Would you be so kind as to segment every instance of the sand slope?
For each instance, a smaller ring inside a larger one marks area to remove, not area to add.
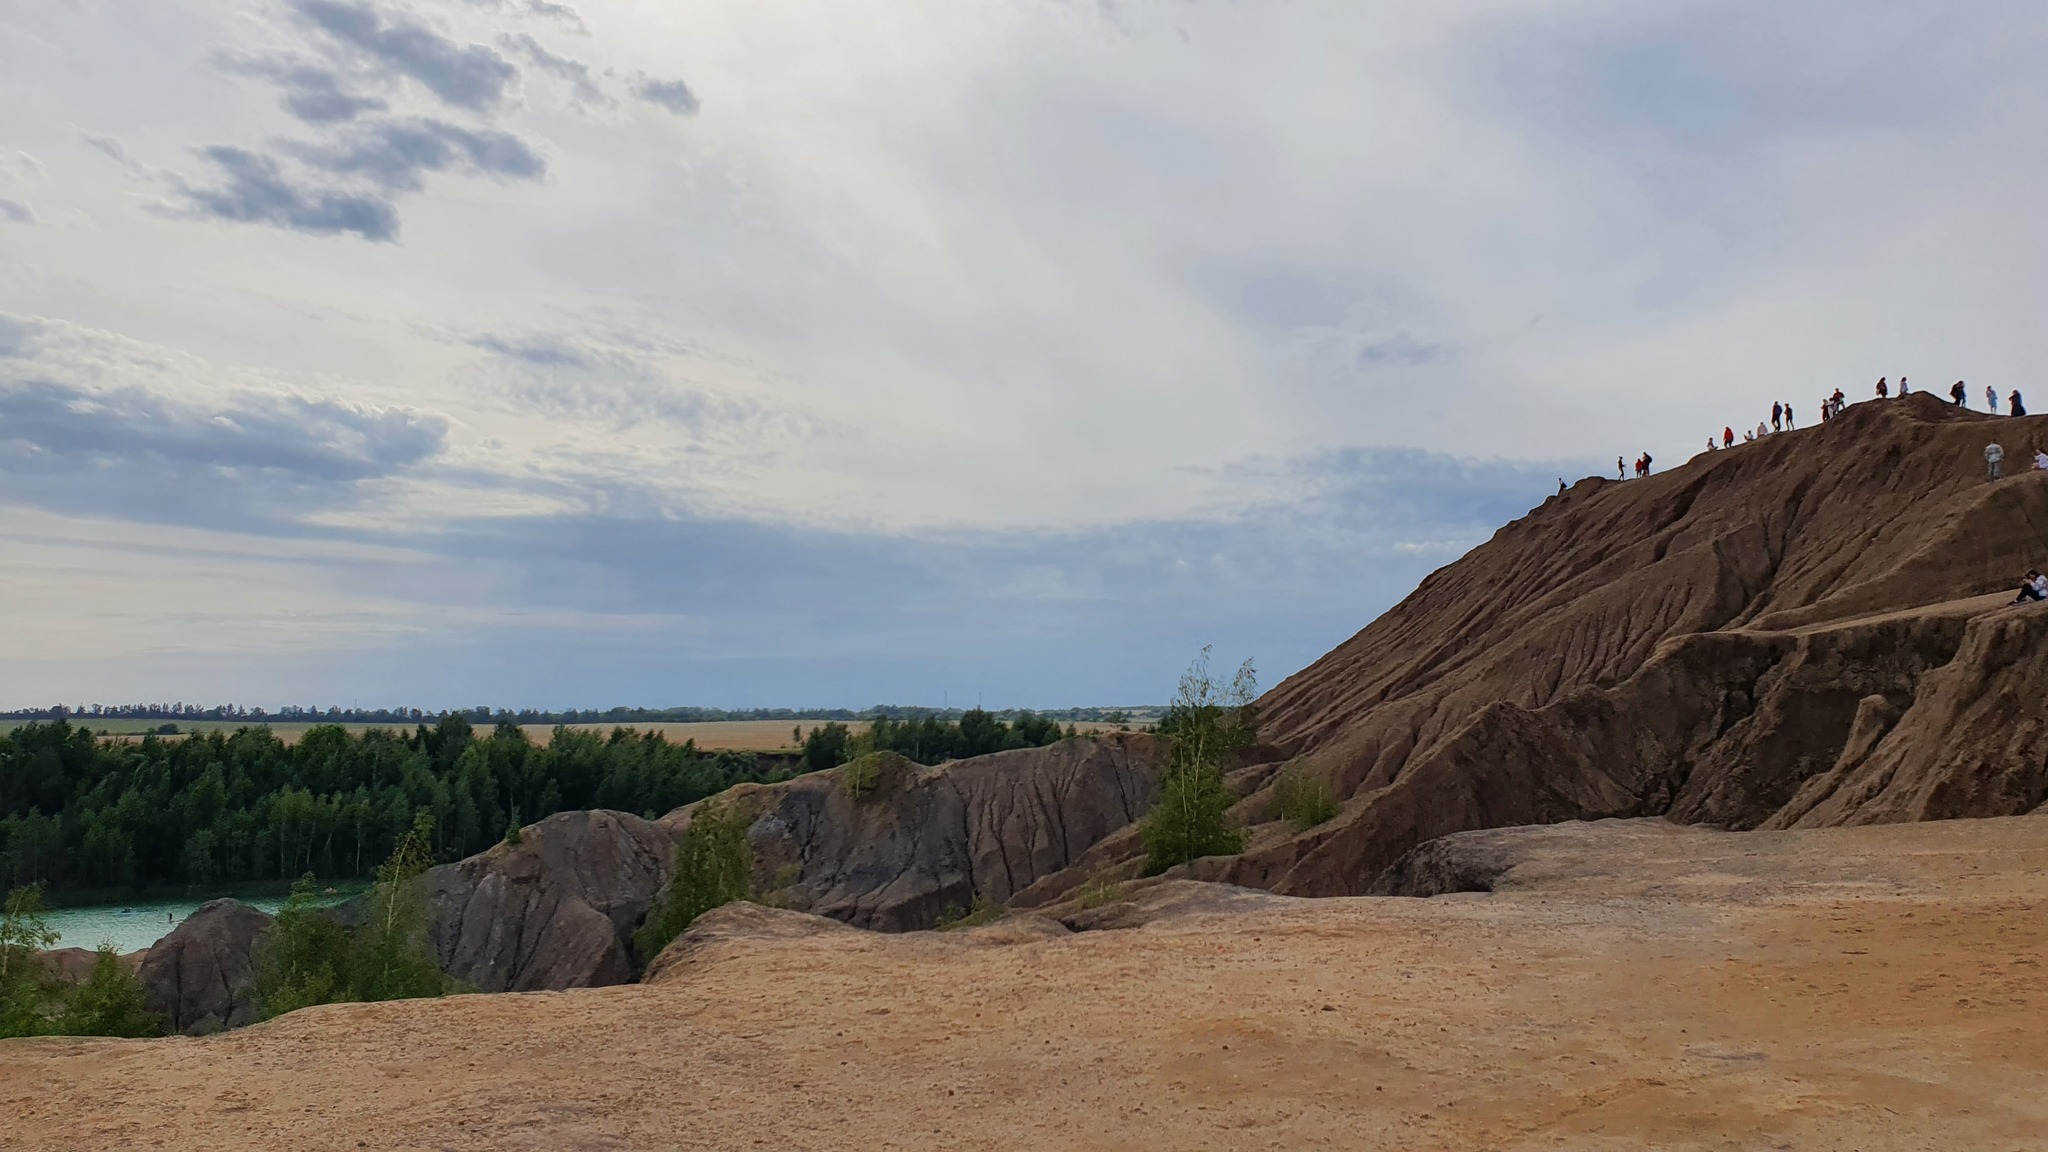
[[[2048,817],[2022,818],[1732,835],[1605,824],[1517,867],[1499,892],[1431,898],[1260,899],[1238,914],[1175,917],[1139,929],[1047,936],[1006,924],[972,933],[718,939],[700,948],[674,977],[655,985],[316,1009],[225,1036],[140,1042],[47,1040],[0,1043],[1,1143],[22,1148],[1066,1148],[1597,1148],[2036,1149],[2048,1127],[2048,916]]]

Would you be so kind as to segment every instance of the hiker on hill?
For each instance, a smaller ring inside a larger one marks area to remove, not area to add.
[[[1898,388],[1898,395],[1901,397],[1908,395],[1910,390],[1907,377],[1902,375]]]
[[[1888,387],[1886,378],[1880,378],[1876,385],[1876,396],[1880,399],[1884,399],[1888,397]]]
[[[1776,431],[1780,429],[1782,425],[1783,407],[1782,403],[1774,402],[1771,417],[1771,425],[1773,430]]]
[[[1732,428],[1724,426],[1723,439],[1724,447],[1732,448],[1735,438]]]
[[[2024,417],[2026,413],[2020,391],[2014,389],[2009,396],[2009,407],[2010,415],[2014,417]]]
[[[1831,410],[1832,406],[1830,401],[1825,396],[1821,404],[1822,419],[1824,424],[1828,422],[1831,418]]]
[[[1567,487],[1561,476],[1558,480],[1558,495],[1563,496],[1567,492]]]
[[[2037,571],[2030,570],[2023,581],[2012,604],[2048,600],[2048,577]]]
[[[1841,415],[1845,405],[1845,398],[1843,392],[1838,388],[1832,393],[1831,400],[1834,411],[1834,415],[1838,417]]]
[[[1987,385],[1985,389],[1985,393],[1987,402],[1987,410],[1995,415],[1998,410],[1998,396],[1993,386]]]
[[[1625,480],[1627,477],[1627,469],[1622,457],[1617,456],[1617,478]]]
[[[1648,452],[1643,452],[1640,463],[1642,475],[1646,477],[1652,472],[1653,459]]]
[[[1965,382],[1958,380],[1950,391],[1955,406],[1966,406],[1966,391]]]
[[[1986,446],[1984,453],[1987,462],[1988,478],[1992,481],[2000,480],[2003,453],[2001,446],[1994,442]]]
[[[1796,427],[1792,405],[1787,401],[1784,406],[1784,416],[1785,426],[1788,430]]]

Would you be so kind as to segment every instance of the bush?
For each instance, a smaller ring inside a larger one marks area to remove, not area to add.
[[[698,807],[676,852],[675,865],[666,900],[634,935],[634,945],[643,964],[650,961],[705,912],[732,902],[748,899],[752,890],[753,853],[746,837],[750,820],[734,804],[705,801]]]
[[[1141,822],[1141,837],[1147,851],[1147,874],[1157,874],[1179,864],[1205,856],[1235,854],[1243,849],[1243,836],[1229,821],[1228,810],[1236,800],[1224,784],[1221,764],[1226,753],[1254,742],[1257,721],[1252,702],[1256,692],[1255,670],[1248,659],[1226,687],[1210,675],[1208,663],[1210,649],[1206,647],[1181,678],[1175,700],[1157,728],[1169,741],[1168,765],[1162,777],[1160,800]]]
[[[107,943],[98,947],[93,967],[86,981],[62,992],[63,1006],[54,1024],[53,1033],[63,1035],[122,1037],[134,1038],[160,1036],[168,1029],[164,1016],[146,1009],[144,993],[135,975]]]
[[[1327,783],[1319,778],[1312,777],[1303,769],[1296,767],[1284,770],[1275,783],[1272,796],[1272,813],[1274,818],[1287,821],[1298,832],[1304,832],[1335,817],[1340,809]]]
[[[431,816],[421,812],[410,832],[400,839],[366,897],[363,922],[352,932],[344,928],[331,909],[321,907],[315,878],[309,873],[294,884],[290,898],[258,945],[256,960],[256,994],[264,1019],[313,1005],[342,1002],[366,1002],[439,996],[452,989],[426,938],[427,908],[421,877],[430,863]]]
[[[78,985],[66,985],[54,979],[33,954],[55,944],[59,936],[44,925],[40,885],[12,890],[0,920],[0,1037],[63,1035],[135,1037],[162,1035],[166,1025],[162,1017],[145,1009],[142,989],[131,971],[108,944],[98,950],[90,976]]]

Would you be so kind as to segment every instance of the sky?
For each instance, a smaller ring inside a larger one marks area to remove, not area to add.
[[[1056,707],[1159,702],[1203,645],[1277,683],[1568,481],[1647,450],[1664,466],[1785,399],[1807,418],[1836,386],[1860,398],[1879,376],[2029,389],[2042,362],[2048,7],[1990,0],[1961,9],[1878,2],[987,0],[723,0],[0,0],[0,706],[179,700],[210,705],[861,707],[878,703]]]

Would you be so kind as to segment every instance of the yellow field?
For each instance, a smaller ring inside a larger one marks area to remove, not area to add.
[[[766,753],[796,752],[801,740],[793,740],[793,728],[807,732],[828,722],[819,720],[768,720],[630,724],[623,726],[639,731],[660,731],[672,744],[694,739],[698,748],[707,751],[736,751]],[[163,721],[131,720],[89,721],[80,723],[96,733],[135,740],[158,727]],[[219,730],[231,732],[246,725],[239,722],[191,721],[178,723],[181,735]],[[294,744],[313,723],[269,724],[270,729],[283,743]],[[552,737],[553,725],[527,725],[522,728],[533,743],[546,744]],[[1074,725],[1083,734],[1114,729],[1117,725],[1083,721]],[[568,727],[608,734],[617,724],[577,724]],[[350,724],[342,726],[356,734],[368,728],[407,726]],[[856,735],[868,729],[867,721],[853,721],[846,724]]]

